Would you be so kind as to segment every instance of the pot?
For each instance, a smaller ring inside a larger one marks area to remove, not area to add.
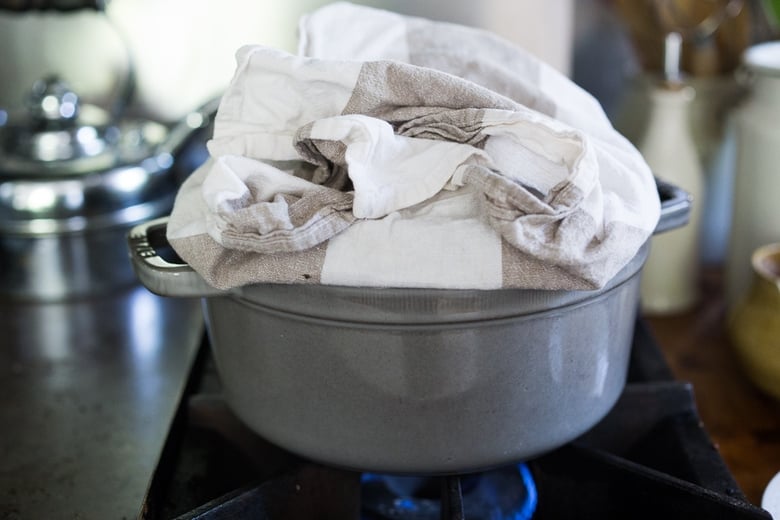
[[[124,244],[127,232],[134,225],[169,213],[184,172],[206,159],[204,134],[212,121],[219,100],[212,100],[172,127],[152,121],[124,118],[117,120],[100,108],[79,103],[78,97],[62,80],[52,77],[36,82],[26,100],[26,110],[10,114],[0,109],[0,295],[19,300],[51,301],[101,293],[136,281]]]
[[[167,296],[202,296],[211,346],[228,405],[249,427],[267,440],[292,452],[327,464],[356,470],[403,474],[444,474],[471,472],[534,457],[560,446],[584,433],[609,411],[624,387],[639,294],[639,275],[648,253],[648,244],[602,289],[595,291],[385,289],[315,285],[258,284],[221,292],[207,286],[191,268],[178,262],[166,246],[164,218],[134,228],[128,238],[134,266],[141,281],[152,291]],[[686,193],[664,184],[664,212],[658,231],[684,223],[691,205]]]

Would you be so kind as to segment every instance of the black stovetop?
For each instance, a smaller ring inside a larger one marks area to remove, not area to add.
[[[675,381],[659,349],[642,321],[637,321],[627,384],[614,409],[588,433],[563,447],[524,464],[534,483],[533,520],[581,518],[684,519],[771,519],[769,513],[747,502],[700,422],[689,383]],[[147,496],[144,518],[293,520],[300,519],[371,520],[376,517],[360,502],[365,494],[366,475],[324,466],[294,456],[260,439],[234,417],[219,396],[219,381],[205,341]],[[463,505],[462,477],[439,477],[441,494],[435,497],[438,518],[476,520]]]

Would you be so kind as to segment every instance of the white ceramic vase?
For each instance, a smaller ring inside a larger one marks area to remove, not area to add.
[[[649,97],[650,101],[648,121],[644,136],[640,141],[638,147],[656,177],[669,182],[687,191],[693,198],[689,225],[652,237],[650,255],[643,269],[641,289],[641,303],[643,313],[653,315],[678,313],[690,309],[698,300],[698,274],[699,260],[698,243],[703,191],[703,174],[696,146],[691,133],[689,118],[690,105],[695,94],[691,86],[661,86],[653,87]]]
[[[733,112],[736,138],[736,158],[730,240],[726,261],[726,298],[731,308],[748,289],[752,280],[751,255],[756,248],[763,244],[780,241],[780,42],[770,42],[757,45],[747,50],[742,60],[751,91],[745,101]]]

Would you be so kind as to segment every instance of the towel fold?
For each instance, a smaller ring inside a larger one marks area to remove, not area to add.
[[[216,288],[230,288],[250,283],[314,283],[384,287],[593,289],[603,287],[636,253],[654,230],[660,211],[653,175],[636,149],[612,127],[597,102],[575,84],[529,54],[484,31],[337,2],[302,18],[298,56],[262,46],[245,46],[237,52],[237,71],[218,108],[213,139],[208,144],[211,158],[183,184],[169,222],[168,238],[178,254]]]

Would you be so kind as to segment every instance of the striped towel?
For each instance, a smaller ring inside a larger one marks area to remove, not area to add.
[[[517,288],[584,290],[601,288],[634,256],[656,227],[660,205],[652,173],[637,150],[611,126],[598,102],[564,76],[521,49],[485,31],[337,2],[305,16],[300,23],[300,47],[297,55],[262,46],[246,46],[237,51],[237,70],[218,108],[213,138],[208,144],[211,158],[182,185],[168,224],[168,238],[176,252],[212,285],[222,290],[254,283],[309,283],[356,286],[482,289]]]

